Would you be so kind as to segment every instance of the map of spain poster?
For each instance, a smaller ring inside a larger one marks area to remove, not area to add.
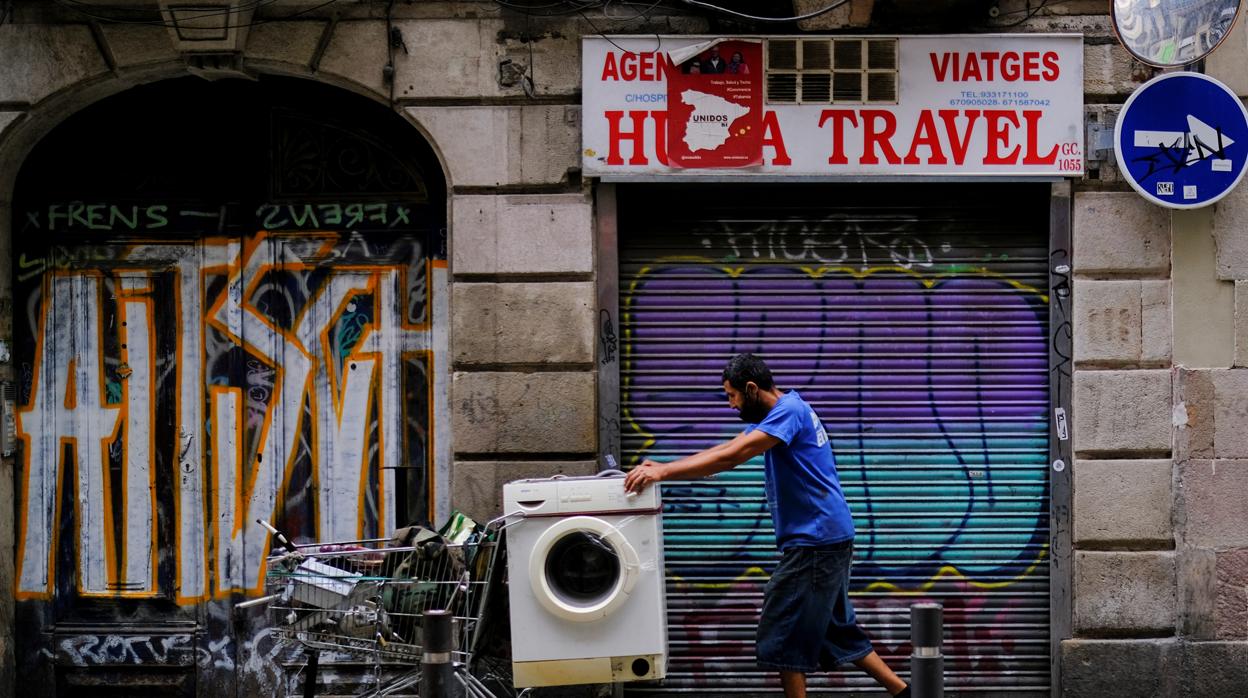
[[[762,161],[762,54],[760,42],[730,40],[713,43],[679,63],[669,67],[667,79],[668,127],[667,139],[669,160],[672,166],[688,168],[743,167],[760,165]]]

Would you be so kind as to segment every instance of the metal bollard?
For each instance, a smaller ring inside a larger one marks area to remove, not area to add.
[[[422,624],[422,635],[424,647],[419,695],[423,698],[450,698],[457,694],[452,655],[452,613],[447,610],[429,610],[424,613]]]
[[[941,650],[943,631],[943,607],[936,603],[918,603],[911,606],[911,694],[912,698],[943,698],[943,656]]]

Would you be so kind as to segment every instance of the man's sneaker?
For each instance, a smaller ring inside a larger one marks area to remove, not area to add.
[[[910,698],[911,694],[910,686],[908,684],[900,693],[895,694],[895,698]]]

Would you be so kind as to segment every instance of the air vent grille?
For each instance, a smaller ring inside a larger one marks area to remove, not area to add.
[[[766,41],[766,101],[771,104],[895,104],[899,101],[898,42],[897,38],[820,37],[796,39],[779,38]]]
[[[793,40],[770,40],[768,44],[767,58],[769,67],[779,70],[797,70],[797,42]]]
[[[802,42],[802,65],[804,70],[830,70],[832,66],[832,60],[829,41],[821,40],[806,40]]]
[[[872,103],[891,102],[897,102],[896,76],[894,73],[870,72],[867,76],[867,101]]]
[[[797,103],[798,75],[794,73],[774,73],[767,75],[767,89],[768,101],[775,103]]]

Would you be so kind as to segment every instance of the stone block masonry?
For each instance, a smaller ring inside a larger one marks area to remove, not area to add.
[[[1168,276],[1170,269],[1170,215],[1167,210],[1151,204],[1134,193],[1106,192],[1085,192],[1075,196],[1073,226],[1075,273],[1087,277],[1111,276],[1154,277]]]
[[[589,372],[457,372],[453,375],[452,394],[452,414],[456,452],[469,454],[574,453],[594,454],[596,447],[595,375]]]
[[[558,283],[454,283],[452,327],[452,355],[456,366],[463,369],[466,364],[549,364],[590,363],[593,359],[595,331],[594,316],[594,288],[591,282]]]
[[[1169,370],[1139,370],[1135,371],[1077,371],[1074,380],[1074,446],[1077,453],[1108,452],[1169,452],[1171,448],[1171,379]]]
[[[1176,572],[1175,554],[1171,552],[1103,552],[1081,551],[1075,553],[1074,613],[1076,634],[1083,636],[1107,636],[1174,635],[1177,621]]]
[[[451,238],[453,269],[456,274],[586,274],[594,272],[592,209],[590,202],[580,194],[553,195],[455,196],[452,201],[452,234]]]
[[[1172,514],[1172,462],[1168,460],[1135,460],[1117,461],[1076,460],[1074,467],[1074,541],[1077,546],[1102,545],[1166,548],[1173,543]]]

